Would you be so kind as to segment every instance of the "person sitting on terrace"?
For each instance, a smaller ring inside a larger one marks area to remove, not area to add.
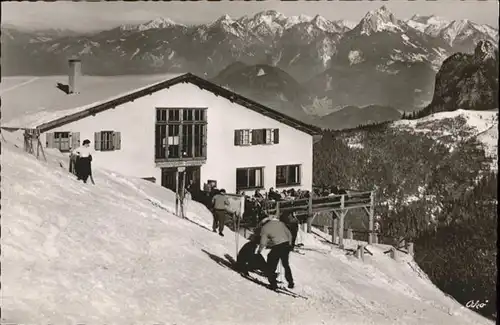
[[[259,189],[256,189],[255,194],[254,192],[254,197],[257,199],[264,199],[264,196],[261,194]]]
[[[274,190],[275,189],[271,187],[269,190],[268,197],[270,200],[274,200],[277,201],[281,200],[281,197],[279,193]]]

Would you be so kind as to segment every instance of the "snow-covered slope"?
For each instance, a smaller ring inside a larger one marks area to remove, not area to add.
[[[493,168],[497,169],[498,151],[498,109],[487,111],[478,111],[458,109],[456,111],[436,113],[417,120],[402,120],[393,122],[392,126],[413,130],[420,133],[426,133],[436,139],[446,139],[447,142],[454,143],[476,137],[482,145],[487,155],[494,159]]]
[[[384,246],[371,247],[374,257],[368,256],[365,262],[355,259],[339,249],[320,242],[317,237],[300,233],[299,240],[312,250],[303,255],[292,254],[291,263],[297,283],[296,292],[309,298],[305,300],[275,293],[244,279],[234,272],[216,263],[205,251],[224,259],[224,254],[235,255],[235,238],[229,230],[223,239],[210,231],[211,215],[203,206],[193,202],[187,203],[187,221],[174,217],[174,194],[158,185],[138,179],[129,178],[104,170],[94,170],[95,186],[76,181],[67,171],[67,158],[55,151],[47,150],[48,163],[37,159],[21,150],[21,136],[3,132],[7,141],[2,143],[2,323],[29,324],[212,324],[438,324],[493,324],[471,311],[463,308],[434,287],[408,256],[397,262],[383,254]]]

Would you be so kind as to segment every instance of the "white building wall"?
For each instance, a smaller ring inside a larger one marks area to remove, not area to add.
[[[182,83],[120,106],[49,131],[50,132],[80,132],[80,141],[90,139],[92,149],[94,145],[94,132],[109,130],[121,132],[121,149],[116,151],[98,151],[94,153],[93,165],[128,175],[140,177],[155,177],[160,184],[161,170],[155,165],[154,156],[156,107],[207,107],[207,162],[201,167],[201,181],[203,185],[208,179],[217,180],[219,188],[225,188],[227,192],[234,193],[236,185],[236,168],[253,167],[264,167],[264,186],[266,190],[275,186],[276,165],[301,164],[301,185],[293,188],[311,189],[312,185],[313,140],[312,136],[268,117],[241,106],[189,83]],[[251,146],[234,146],[234,129],[259,129],[261,128],[279,128],[279,144]],[[46,141],[42,135],[42,141]]]

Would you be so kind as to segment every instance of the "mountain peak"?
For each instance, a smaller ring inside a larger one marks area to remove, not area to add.
[[[326,25],[330,24],[328,23],[330,22],[323,17],[318,14],[318,15],[315,16],[311,22],[313,24],[318,27],[322,29],[325,29]]]
[[[254,15],[253,20],[256,22],[265,22],[269,24],[273,22],[285,20],[287,17],[284,15],[275,10],[267,10],[258,13]]]
[[[333,22],[324,18],[324,17],[318,14],[310,21],[311,24],[320,29],[324,31],[335,33],[343,32],[344,31],[350,28],[345,28],[347,27],[342,24],[342,22]]]
[[[159,17],[145,23],[137,25],[125,25],[120,27],[120,29],[125,30],[137,30],[142,31],[152,29],[158,29],[165,28],[178,25],[183,26],[183,25],[178,24],[172,20],[168,18]]]
[[[313,19],[312,21],[316,23],[317,22],[322,22],[326,21],[326,19],[320,15],[318,13]]]
[[[226,26],[226,27],[234,23],[236,21],[227,14],[224,14],[224,15],[220,17],[216,20],[206,26]]]
[[[229,22],[233,22],[233,19],[227,14],[225,14],[219,18],[214,22],[216,23]]]
[[[378,18],[386,22],[390,22],[397,23],[396,19],[390,10],[384,5],[376,10],[369,11],[365,16],[364,19],[367,19]]]
[[[385,6],[387,5],[384,5],[382,6],[376,11],[381,13],[384,12],[390,13],[389,9]]]
[[[397,19],[395,17],[389,9],[384,5],[378,9],[368,12],[358,25],[357,24],[356,28],[360,29],[361,34],[368,35],[378,32],[385,31],[402,31],[401,22]]]

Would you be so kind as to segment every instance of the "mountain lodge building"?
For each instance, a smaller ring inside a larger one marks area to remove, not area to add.
[[[186,182],[192,181],[199,190],[210,181],[215,181],[218,188],[225,188],[227,192],[245,191],[249,193],[255,189],[290,188],[312,190],[313,140],[320,136],[320,130],[189,73],[175,76],[138,76],[98,77],[81,75],[81,61],[71,58],[68,85],[61,84],[61,77],[44,77],[34,78],[2,92],[2,105],[16,111],[17,116],[22,116],[2,125],[2,129],[13,131],[20,130],[36,135],[43,147],[58,149],[65,154],[77,146],[85,139],[91,140],[94,165],[127,175],[148,179],[175,191],[178,168],[186,169]]]

